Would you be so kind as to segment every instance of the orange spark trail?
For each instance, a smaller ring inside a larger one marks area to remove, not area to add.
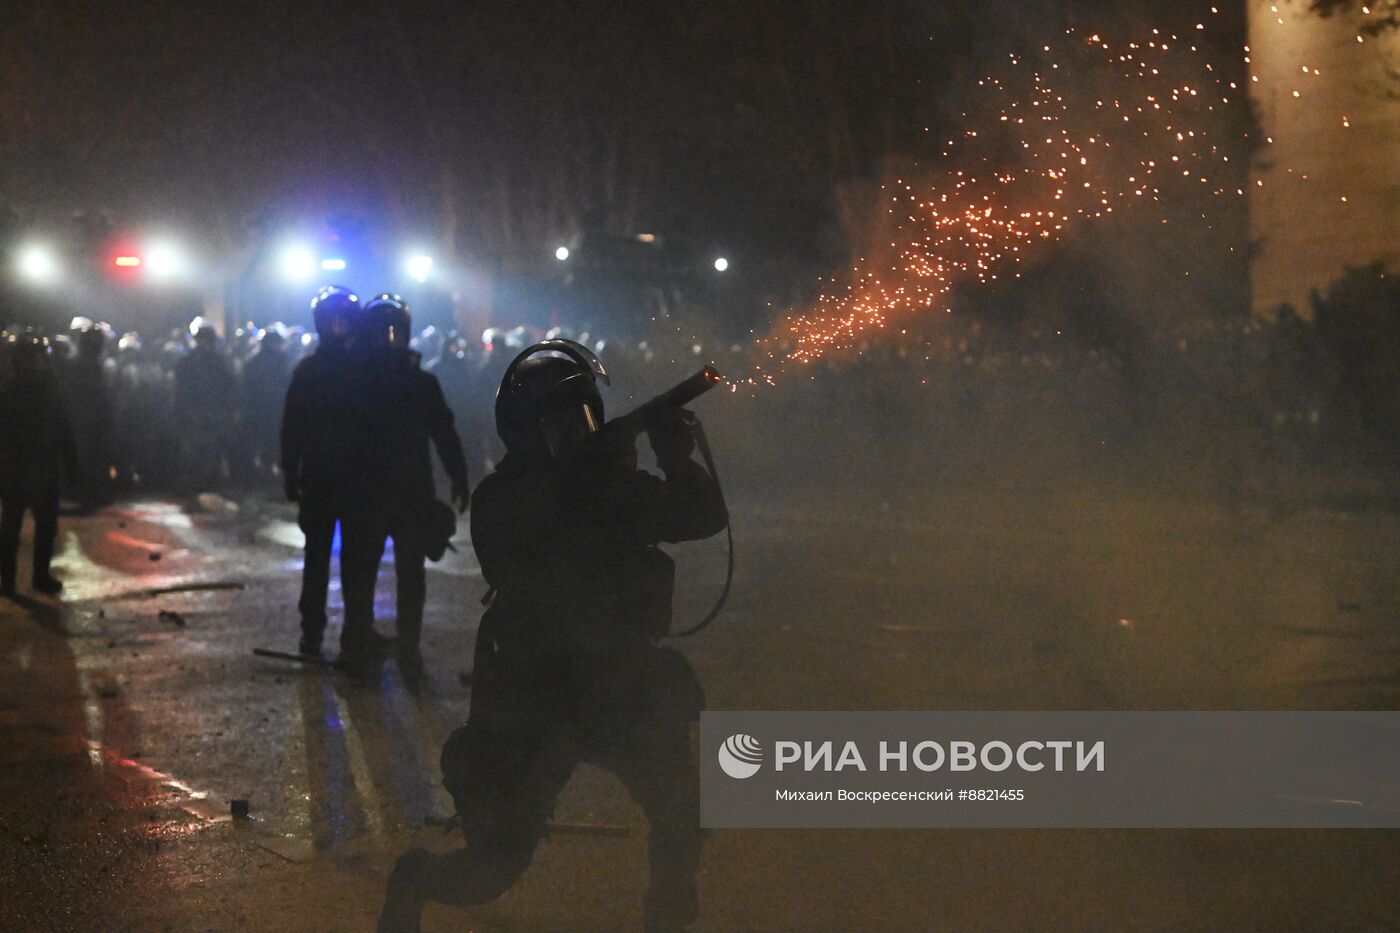
[[[901,180],[886,189],[892,231],[880,249],[857,263],[805,311],[791,313],[758,345],[765,359],[743,383],[771,385],[790,364],[808,364],[833,351],[857,346],[862,337],[910,314],[950,311],[951,291],[964,284],[986,284],[1011,274],[1040,247],[1081,226],[1125,210],[1160,205],[1168,196],[1176,203],[1199,203],[1205,221],[1219,199],[1244,197],[1243,166],[1252,143],[1230,124],[1248,97],[1200,44],[1208,25],[1202,21],[1182,35],[1155,29],[1138,41],[1113,46],[1101,36],[1068,29],[1055,47],[1044,45],[1034,63],[1012,54],[1003,73],[978,81],[970,108],[979,118],[941,146],[930,181]],[[1317,69],[1303,66],[1294,98],[1302,99]]]

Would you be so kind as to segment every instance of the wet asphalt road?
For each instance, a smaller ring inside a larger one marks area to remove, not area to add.
[[[471,691],[462,681],[485,587],[467,546],[430,571],[425,677],[405,678],[392,661],[364,678],[252,655],[254,647],[295,650],[299,541],[290,506],[259,496],[235,502],[209,495],[192,501],[136,500],[64,522],[58,571],[68,585],[62,599],[4,605],[0,619],[0,930],[371,930],[392,858],[410,843],[446,850],[457,840],[423,821],[450,813],[436,765],[443,738],[467,713]],[[1400,698],[1400,523],[1391,512],[1253,509],[1092,487],[1028,499],[983,484],[926,501],[735,504],[740,576],[722,621],[687,645],[715,709],[1110,709],[1235,708],[1394,709]],[[1398,839],[1390,832],[965,831],[716,832],[706,850],[700,929],[1379,929],[1400,927]],[[425,929],[630,929],[639,926],[645,867],[645,826],[618,784],[597,770],[582,769],[559,803],[554,832],[524,880],[498,903],[469,911],[431,907]],[[714,541],[680,547],[680,617],[694,618],[722,581],[723,545]],[[385,561],[379,628],[392,632],[391,563]],[[247,799],[253,819],[230,820],[231,800]]]

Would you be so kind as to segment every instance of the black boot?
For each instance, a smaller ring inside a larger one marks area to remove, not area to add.
[[[32,582],[33,589],[37,592],[47,595],[55,595],[62,591],[63,587],[62,582],[50,575],[46,574],[44,575],[35,577]]]
[[[312,657],[320,657],[324,633],[327,625],[327,619],[322,615],[303,611],[301,622],[301,636],[299,644],[299,653]]]
[[[426,902],[422,877],[425,865],[432,857],[426,850],[416,848],[408,851],[398,859],[387,883],[385,902],[380,915],[377,928],[378,933],[419,933],[422,912]]]

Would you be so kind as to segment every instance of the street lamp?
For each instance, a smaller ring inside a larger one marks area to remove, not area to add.
[[[181,272],[184,266],[180,253],[171,245],[166,243],[157,243],[150,246],[145,252],[145,267],[147,272],[153,279],[168,280]]]
[[[565,246],[560,246],[556,249],[554,254],[557,260],[564,261],[568,259],[571,251]]]
[[[32,283],[41,285],[50,283],[57,279],[60,271],[58,262],[50,249],[42,244],[29,244],[20,250],[16,258],[17,268],[21,276]]]
[[[406,261],[405,268],[408,274],[416,281],[420,283],[426,282],[434,263],[433,257],[426,255],[413,255]]]
[[[318,264],[312,253],[306,247],[299,245],[285,247],[279,258],[279,265],[284,276],[288,279],[295,282],[305,282],[313,278]]]
[[[723,272],[727,270],[729,266],[729,262],[726,258],[721,256],[715,259],[713,264],[716,271]]]

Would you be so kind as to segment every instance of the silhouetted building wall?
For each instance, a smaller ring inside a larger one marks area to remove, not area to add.
[[[1257,252],[1251,267],[1254,314],[1271,318],[1280,304],[1289,303],[1303,316],[1310,316],[1309,291],[1325,287],[1349,266],[1400,258],[1400,34],[1392,32],[1357,40],[1364,17],[1359,11],[1323,18],[1310,11],[1306,0],[1248,0],[1251,69],[1258,80],[1250,83],[1262,135],[1251,175],[1251,229]]]

